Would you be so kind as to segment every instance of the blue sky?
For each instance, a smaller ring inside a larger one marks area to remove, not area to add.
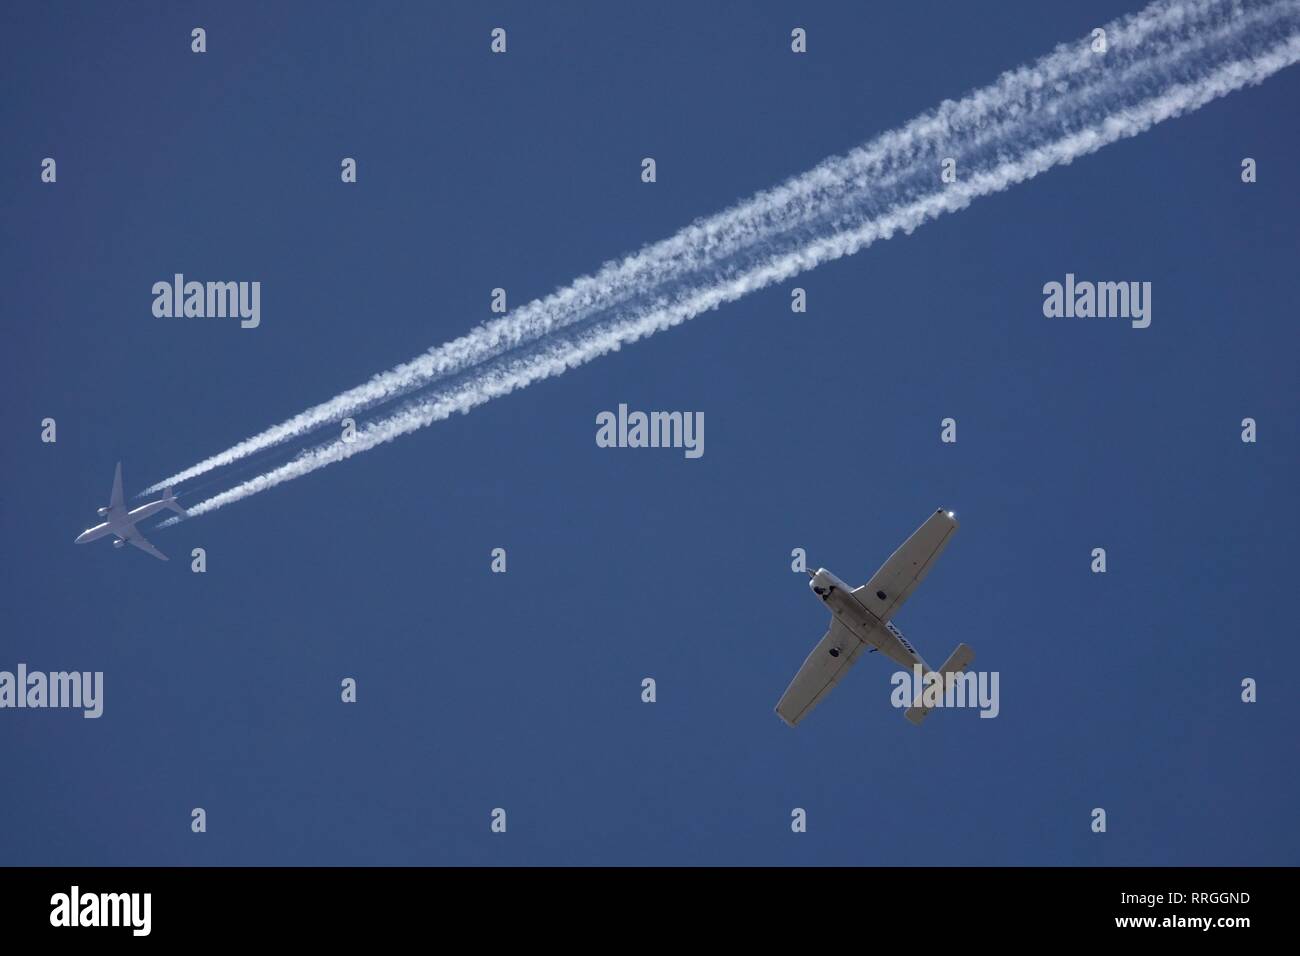
[[[854,145],[1136,6],[890,4],[666,4],[633,5],[289,4],[29,5],[0,13],[3,265],[9,326],[0,364],[7,452],[3,472],[0,668],[103,670],[105,714],[1,710],[0,862],[19,864],[1293,864],[1300,862],[1292,679],[1299,661],[1290,607],[1297,468],[1295,103],[1296,70],[804,277],[808,314],[789,312],[789,285],[771,288],[577,370],[153,538],[173,561],[72,541],[105,502],[119,458],[130,493],[487,319],[490,289],[503,285],[518,304]],[[932,663],[964,640],[1000,679],[1001,715],[940,711],[918,731],[887,704],[891,665],[867,656],[800,727],[785,728],[771,708],[827,624],[790,549],[858,584],[937,506],[956,509],[962,530],[896,622]],[[1041,287],[1066,275],[1152,281],[1153,326],[1044,319]],[[262,281],[262,326],[153,318],[151,284],[172,275]],[[618,406],[704,411],[707,453],[596,448],[595,413]],[[491,27],[508,28],[509,54],[488,54]],[[791,27],[808,29],[809,55],[788,52]],[[339,183],[341,157],[358,158],[359,183]],[[58,184],[38,182],[42,157],[58,158]],[[191,27],[207,28],[209,53],[189,52]],[[940,444],[939,420],[957,418],[958,443]],[[1240,183],[1241,157],[1258,159],[1259,182]],[[508,574],[489,573],[492,548],[508,549]],[[658,183],[639,182],[641,157],[657,158]],[[1242,677],[1259,681],[1259,703],[1240,703]],[[358,703],[339,703],[341,678],[358,680]],[[1089,573],[1092,548],[1107,548],[1109,572]],[[492,808],[508,810],[508,833],[489,833]],[[208,833],[190,833],[190,808],[207,810]],[[207,574],[189,572],[192,547],[207,549]],[[808,833],[790,832],[791,808],[808,810]],[[1258,443],[1239,441],[1244,416],[1259,421]],[[42,418],[58,420],[58,443],[40,443]],[[1091,808],[1107,809],[1108,833],[1090,832]],[[658,702],[640,702],[644,676],[657,679]]]

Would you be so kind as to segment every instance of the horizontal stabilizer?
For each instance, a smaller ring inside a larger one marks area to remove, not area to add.
[[[969,645],[962,643],[957,646],[950,656],[939,669],[938,673],[943,674],[963,672],[973,660],[974,656],[973,650]],[[935,708],[923,706],[921,702],[922,698],[919,691],[914,705],[905,711],[905,717],[915,725],[920,726],[925,717]]]

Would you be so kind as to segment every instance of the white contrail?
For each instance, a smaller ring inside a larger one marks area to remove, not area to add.
[[[309,450],[290,462],[191,507],[190,515],[201,515],[349,457],[543,379],[557,375],[636,340],[688,320],[698,314],[819,265],[856,252],[899,231],[909,232],[929,219],[966,207],[974,199],[995,193],[1185,113],[1245,86],[1257,84],[1300,60],[1300,32],[1293,32],[1261,53],[1223,63],[1198,78],[1171,84],[1157,95],[1117,111],[1098,122],[1027,150],[1025,154],[852,229],[822,237],[718,284],[698,290],[652,312],[554,336],[533,354],[501,361],[363,428],[350,443],[337,440]]]
[[[807,241],[806,232],[850,202],[881,212],[931,186],[938,158],[951,155],[961,163],[972,150],[991,151],[1006,139],[1021,137],[1067,110],[1080,115],[1113,88],[1138,88],[1153,75],[1163,75],[1175,64],[1241,32],[1244,27],[1278,19],[1287,4],[1262,5],[1245,11],[1229,0],[1196,0],[1184,4],[1160,0],[1144,10],[1106,25],[1109,50],[1101,57],[1085,43],[1064,44],[1032,65],[1007,72],[995,83],[937,108],[845,155],[827,160],[812,170],[683,229],[670,238],[603,266],[599,271],[433,349],[150,486],[142,494],[179,484],[451,376],[568,326],[589,321],[622,304],[658,294],[745,253],[761,259],[774,241],[793,245]]]

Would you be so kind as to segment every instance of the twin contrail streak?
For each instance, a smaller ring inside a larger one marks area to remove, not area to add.
[[[151,487],[174,484],[302,435],[341,417],[431,386],[392,413],[361,426],[352,441],[334,440],[303,452],[297,458],[191,507],[190,515],[200,515],[338,461],[586,362],[750,293],[856,251],[1099,149],[1264,79],[1300,59],[1300,2],[1246,4],[1206,1],[1183,4],[1161,2],[1105,27],[1109,50],[1095,54],[1087,41],[1062,46],[1035,64],[1005,74],[996,84],[944,105],[867,145],[705,220],[600,271],[408,362]],[[957,182],[940,183],[938,162],[949,155],[957,160]]]
[[[1221,0],[1196,0],[1182,5],[1161,2],[1107,27],[1112,48],[1104,61],[1083,44],[1064,45],[1032,66],[1009,72],[993,85],[938,108],[852,152],[830,160],[780,186],[708,218],[564,288],[408,361],[145,489],[143,494],[181,483],[423,387],[541,337],[720,264],[728,257],[782,237],[788,238],[864,190],[884,197],[904,179],[917,177],[920,162],[983,147],[998,137],[1025,133],[1037,119],[1094,95],[1099,84],[1136,84],[1151,64],[1186,56],[1222,38],[1224,31],[1238,29]],[[1250,16],[1269,16],[1275,12],[1265,9]]]

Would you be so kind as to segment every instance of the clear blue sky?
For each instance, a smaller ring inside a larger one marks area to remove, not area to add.
[[[381,4],[27,4],[0,12],[0,189],[6,329],[0,376],[6,451],[1,480],[0,668],[104,670],[105,715],[0,710],[0,864],[1294,864],[1300,861],[1295,725],[1296,374],[1298,70],[802,278],[810,311],[794,316],[778,286],[526,391],[153,538],[172,562],[71,540],[93,521],[120,457],[130,493],[485,319],[493,286],[520,303],[899,123],[1138,5],[1105,1],[1090,10],[1024,1],[985,7],[932,3]],[[781,724],[772,707],[827,623],[790,549],[857,584],[938,505],[957,510],[963,527],[897,623],[933,664],[962,640],[1001,678],[1001,716],[939,712],[919,732],[887,705],[891,666],[870,655],[797,730]],[[1040,287],[1065,276],[1153,281],[1153,326],[1045,320]],[[173,275],[262,281],[262,327],[152,317],[150,285]],[[706,455],[596,448],[594,416],[618,406],[705,411]],[[510,53],[488,54],[489,29],[508,28]],[[360,183],[339,183],[341,157],[359,159]],[[809,30],[809,55],[788,52],[794,25]],[[508,548],[509,573],[489,574],[491,548]],[[42,157],[58,158],[58,184],[38,182]],[[339,703],[339,680],[358,679],[359,703]],[[1241,157],[1258,159],[1259,183],[1239,182]],[[489,833],[491,808],[507,808],[508,834]],[[960,423],[955,447],[938,442],[944,416]],[[194,25],[208,29],[208,54],[188,51]],[[1108,574],[1088,572],[1093,547],[1108,549]],[[1107,809],[1109,833],[1090,833],[1090,809]],[[791,808],[808,810],[809,833],[790,833]],[[209,572],[190,574],[188,550],[202,546]],[[1245,676],[1259,680],[1259,703],[1239,702]],[[658,183],[638,181],[645,155],[658,159]],[[1259,421],[1258,444],[1239,441],[1244,416]],[[642,677],[658,680],[658,703],[640,703]],[[195,806],[207,809],[209,833],[189,832]],[[58,420],[57,444],[39,442],[44,417]]]

